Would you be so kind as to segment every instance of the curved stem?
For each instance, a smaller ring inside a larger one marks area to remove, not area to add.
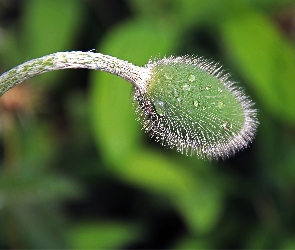
[[[126,61],[118,59],[117,58],[99,53],[89,52],[73,51],[71,52],[59,52],[28,61],[8,71],[0,76],[0,96],[2,95],[11,88],[28,79],[37,75],[51,71],[72,68],[84,68],[98,70],[110,73],[121,77],[132,84],[143,92],[145,92],[146,83],[149,78],[149,70],[148,68],[136,66]]]

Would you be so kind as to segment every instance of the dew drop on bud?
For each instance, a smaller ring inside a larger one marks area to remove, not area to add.
[[[190,91],[190,85],[187,84],[186,83],[183,87],[184,90],[189,91]]]
[[[224,121],[222,125],[222,128],[229,131],[230,130],[232,129],[232,124],[230,122],[226,121]]]
[[[155,101],[154,106],[155,104],[156,113],[157,111],[158,115],[163,116],[165,115],[165,103],[162,101]]]
[[[194,82],[195,80],[195,76],[193,75],[189,75],[188,80],[190,82]]]
[[[224,105],[223,101],[219,101],[217,106],[218,106],[219,109],[222,109]]]
[[[199,101],[195,100],[193,103],[194,106],[197,107],[199,106]]]

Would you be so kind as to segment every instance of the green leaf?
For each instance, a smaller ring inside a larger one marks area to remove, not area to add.
[[[178,242],[174,248],[175,249],[214,249],[214,242],[212,239],[202,238],[195,238],[185,237]]]
[[[189,190],[195,190],[197,181],[194,176],[190,174],[187,170],[187,168],[183,168],[175,162],[174,163],[167,158],[157,152],[146,149],[138,152],[130,158],[123,168],[117,169],[117,173],[119,173],[122,178],[131,182],[137,186],[148,190],[156,193],[160,193],[172,198],[178,198]]]
[[[56,206],[56,203],[42,204],[26,204],[22,204],[9,207],[6,220],[8,227],[11,226],[13,229],[10,236],[14,237],[15,243],[19,248],[28,249],[63,249],[68,247],[64,236],[65,232],[64,223],[63,219],[59,211]]]
[[[73,41],[74,41],[83,19],[84,7],[80,0],[65,1],[53,0],[48,1],[30,0],[24,5],[24,13],[22,19],[22,43],[20,46],[25,49],[22,53],[27,60],[60,51],[67,51],[71,49]],[[38,78],[41,83],[42,81],[52,82],[56,81],[57,76],[61,75],[61,71],[49,74],[45,74],[39,77]]]
[[[43,202],[49,201],[53,202],[54,201],[63,199],[68,198],[78,197],[81,193],[81,189],[72,181],[62,177],[54,175],[46,174],[48,175],[41,174],[33,175],[27,174],[24,170],[17,174],[6,174],[2,173],[0,177],[0,194],[1,202],[3,206],[13,206],[17,204],[39,204]]]
[[[109,222],[97,222],[81,223],[70,228],[67,234],[67,238],[69,243],[69,246],[74,249],[117,249],[121,248],[126,247],[127,244],[136,240],[141,236],[141,234],[137,227],[126,223],[113,222],[107,221]]]
[[[124,180],[136,186],[154,193],[169,198],[172,203],[178,210],[192,232],[196,232],[201,234],[205,234],[212,230],[216,225],[223,209],[223,205],[221,192],[211,179],[211,175],[207,176],[201,176],[199,172],[193,173],[190,168],[181,165],[181,162],[169,159],[153,151],[145,150],[136,153],[122,168],[116,169],[116,173]],[[192,168],[199,168],[206,167],[206,163],[199,161],[197,166],[193,164]]]
[[[224,23],[222,32],[227,50],[232,59],[238,66],[240,71],[243,75],[247,82],[252,88],[269,113],[276,117],[291,123],[295,124],[295,115],[294,111],[295,101],[294,97],[295,89],[295,72],[294,68],[295,62],[295,52],[294,48],[282,35],[275,27],[271,20],[260,14],[250,10],[245,10],[244,14],[229,20]]]
[[[77,32],[83,16],[83,6],[80,1],[76,0],[66,1],[53,0],[49,1],[30,0],[23,6],[25,7],[23,17],[22,31],[24,35],[24,39],[26,51],[24,51],[29,58],[34,58],[58,51],[69,50]]]

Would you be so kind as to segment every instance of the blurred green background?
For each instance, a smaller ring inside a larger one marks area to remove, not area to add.
[[[96,248],[112,249],[173,248],[177,249],[218,248],[275,248],[288,249],[295,248],[295,12],[295,1],[286,0],[49,0],[0,0],[0,71],[3,72],[27,60],[59,51],[81,50],[87,51],[92,49],[127,60],[137,65],[143,65],[152,57],[168,55],[199,55],[219,62],[232,73],[232,77],[254,101],[259,111],[260,126],[252,146],[225,161],[204,161],[182,155],[169,149],[164,149],[144,134],[135,118],[132,106],[131,85],[118,77],[100,72],[85,70],[68,70],[48,73],[29,80],[6,93],[0,100],[1,109],[0,126],[0,248]]]

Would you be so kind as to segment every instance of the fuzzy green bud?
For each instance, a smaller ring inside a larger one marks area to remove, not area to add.
[[[175,57],[170,57],[159,60],[149,62],[146,66],[150,71],[150,78],[146,84],[146,88],[144,93],[139,90],[135,93],[135,98],[139,104],[137,111],[144,128],[147,132],[164,146],[175,148],[179,151],[188,155],[196,154],[202,158],[226,158],[233,154],[237,151],[246,147],[253,138],[258,123],[256,117],[256,110],[252,108],[253,104],[245,95],[243,91],[235,87],[233,82],[228,79],[229,75],[223,73],[220,66],[201,58]]]

